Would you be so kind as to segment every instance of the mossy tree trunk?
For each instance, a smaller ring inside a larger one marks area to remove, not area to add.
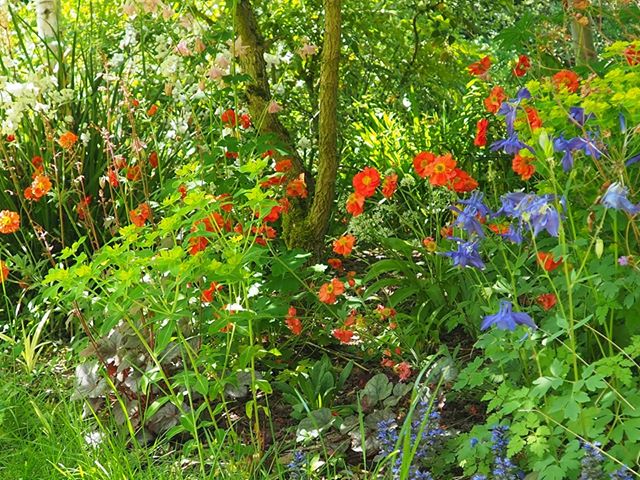
[[[298,247],[318,253],[322,246],[331,216],[335,192],[335,185],[339,161],[337,138],[338,121],[337,116],[340,53],[341,39],[341,0],[324,0],[325,20],[325,33],[323,42],[318,105],[319,114],[317,174],[315,178],[305,168],[297,153],[289,133],[279,120],[275,114],[270,114],[267,110],[271,97],[264,55],[264,45],[250,0],[238,0],[235,15],[237,30],[242,42],[249,50],[239,58],[244,71],[252,77],[253,81],[247,85],[246,92],[249,109],[260,132],[274,134],[283,144],[293,162],[292,177],[304,173],[309,195],[307,201],[294,201],[290,212],[283,218],[283,237],[290,247]]]
[[[570,15],[570,29],[576,65],[587,65],[594,60],[597,56],[594,43],[593,31],[589,17],[585,14],[588,3],[583,0],[563,0],[564,11]]]

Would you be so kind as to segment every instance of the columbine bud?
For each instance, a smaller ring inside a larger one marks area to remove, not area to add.
[[[602,254],[603,254],[604,246],[603,240],[601,238],[597,238],[595,244],[595,253],[597,257],[597,258],[601,258]]]

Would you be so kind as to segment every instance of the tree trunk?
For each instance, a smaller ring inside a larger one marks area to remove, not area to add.
[[[331,216],[335,193],[335,188],[339,159],[337,140],[338,118],[337,113],[338,101],[339,67],[341,43],[341,0],[325,0],[325,30],[322,54],[319,97],[319,132],[318,136],[319,152],[318,171],[313,201],[307,217],[308,230],[312,240],[320,244],[326,232]]]
[[[257,126],[261,133],[273,133],[284,143],[293,160],[293,175],[304,173],[309,193],[310,202],[294,201],[290,211],[283,219],[283,237],[289,247],[298,247],[319,253],[323,246],[323,239],[329,224],[335,193],[335,184],[339,162],[337,143],[337,107],[341,37],[341,0],[324,0],[325,18],[325,34],[323,43],[319,98],[319,154],[316,180],[305,169],[294,147],[289,134],[275,114],[269,114],[266,110],[271,98],[264,56],[264,45],[251,4],[249,0],[238,0],[235,17],[238,33],[241,38],[242,44],[248,47],[248,52],[240,57],[240,63],[245,72],[253,78],[253,82],[246,87],[247,99],[252,117],[258,119]]]
[[[570,22],[570,29],[576,65],[587,65],[597,57],[593,37],[593,31],[588,17],[579,12],[585,10],[588,5],[584,0],[572,0],[570,5],[568,0],[563,0],[563,5],[565,12],[571,16]]]
[[[57,40],[58,36],[58,5],[56,0],[35,0],[34,4],[36,15],[38,33],[40,37],[46,41]]]

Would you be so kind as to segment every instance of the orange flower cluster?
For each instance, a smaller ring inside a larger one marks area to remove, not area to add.
[[[290,306],[288,310],[287,316],[285,318],[285,323],[287,327],[293,334],[297,336],[301,334],[303,326],[301,320],[297,316],[297,311],[294,306]]]
[[[68,131],[59,137],[58,142],[61,147],[68,150],[72,148],[76,143],[79,137],[72,132]]]
[[[31,185],[25,189],[24,193],[25,199],[37,201],[49,192],[52,186],[50,179],[45,175],[35,175]]]
[[[468,173],[456,167],[457,163],[449,153],[441,156],[436,156],[432,153],[428,152],[419,152],[412,163],[417,174],[422,178],[428,177],[432,186],[442,186],[459,193],[468,192],[474,190],[478,185],[477,181],[471,177]]]
[[[558,91],[564,89],[571,93],[575,93],[578,91],[580,84],[578,75],[574,72],[569,70],[561,70],[552,76],[552,81]]]
[[[398,176],[393,172],[388,175],[381,181],[381,176],[377,169],[370,167],[366,167],[355,175],[352,180],[354,191],[348,198],[346,204],[346,211],[355,217],[363,213],[366,199],[374,195],[382,182],[381,194],[388,199],[392,198],[397,188]]]
[[[141,203],[137,208],[130,211],[129,214],[131,222],[138,227],[142,227],[151,216],[151,209],[147,203]]]
[[[478,76],[481,76],[487,73],[491,66],[491,60],[489,56],[485,56],[480,60],[472,64],[467,67],[470,74]]]
[[[20,217],[18,213],[13,211],[8,210],[0,211],[0,233],[4,234],[8,234],[15,233],[20,227]]]
[[[530,60],[526,55],[520,55],[518,61],[515,66],[513,70],[514,76],[521,77],[525,75],[529,69],[531,65]]]
[[[345,329],[335,329],[332,331],[332,335],[342,343],[346,344],[350,343],[355,332],[351,330]]]

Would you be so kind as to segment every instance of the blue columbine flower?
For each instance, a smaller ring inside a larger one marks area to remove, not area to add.
[[[517,325],[526,325],[534,329],[538,328],[528,314],[521,312],[513,312],[513,304],[505,299],[500,302],[500,307],[498,313],[491,315],[485,316],[481,325],[481,330],[485,330],[494,324],[498,329],[514,331]]]
[[[533,231],[533,236],[536,237],[541,231],[546,230],[551,236],[558,237],[559,232],[560,216],[558,211],[552,203],[554,195],[547,195],[535,196],[522,208],[521,218],[528,222]]]
[[[590,113],[585,116],[585,112],[584,108],[575,106],[570,108],[569,112],[569,116],[570,120],[582,128],[586,122],[594,117],[594,113]]]
[[[610,480],[633,480],[633,477],[631,472],[629,468],[625,466],[624,466],[610,474]]]
[[[619,115],[619,123],[620,129],[622,134],[626,134],[627,130],[626,119],[623,113],[620,112]]]
[[[628,189],[618,182],[613,182],[602,197],[601,202],[605,207],[624,211],[632,215],[634,215],[640,212],[640,205],[634,205],[627,197],[629,192]]]
[[[602,467],[603,457],[599,449],[602,445],[598,442],[592,443],[594,444],[586,443],[583,444],[584,457],[581,460],[581,473],[578,480],[585,480],[602,479],[604,475],[604,472]]]
[[[478,217],[487,217],[490,213],[489,208],[483,203],[483,192],[475,191],[468,200],[459,200],[460,203],[466,206],[461,210],[453,205],[450,209],[459,214],[455,221],[454,225],[459,227],[464,230],[469,234],[475,234],[480,237],[484,237],[484,232],[481,224],[478,219]]]
[[[637,154],[628,159],[625,163],[625,167],[626,165],[627,167],[640,161],[640,154]]]
[[[490,149],[494,151],[502,150],[504,153],[514,155],[518,153],[523,149],[527,149],[533,153],[535,152],[531,147],[519,140],[517,132],[515,132],[506,138],[495,142],[491,144]]]
[[[476,240],[465,242],[461,239],[457,238],[451,238],[457,242],[458,246],[457,251],[447,252],[443,253],[452,259],[453,263],[453,266],[467,267],[468,266],[480,269],[484,269],[485,265],[480,256],[478,250],[478,241]]]
[[[573,155],[573,151],[579,150],[583,144],[578,137],[569,140],[565,139],[563,135],[560,135],[558,138],[554,139],[553,144],[555,152],[564,153],[562,160],[562,166],[564,171],[566,172],[570,171],[573,167],[574,161]]]

